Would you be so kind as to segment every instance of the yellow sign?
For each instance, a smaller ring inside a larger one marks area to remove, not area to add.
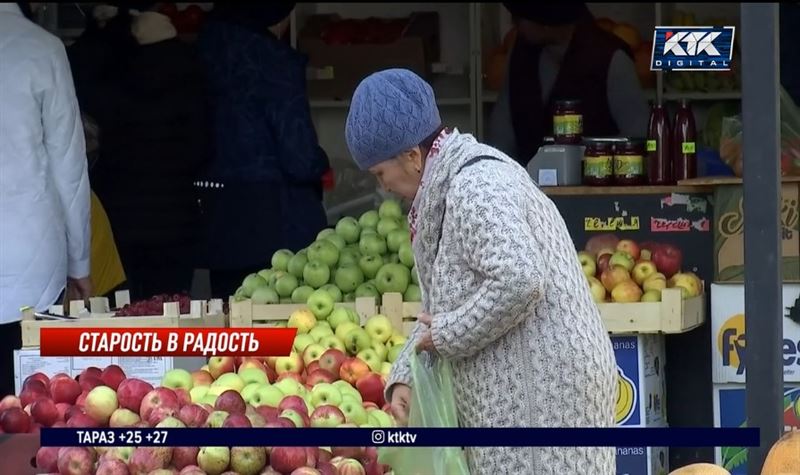
[[[637,216],[632,216],[627,218],[623,217],[610,217],[606,218],[592,217],[585,217],[585,231],[617,231],[640,230],[640,218]]]

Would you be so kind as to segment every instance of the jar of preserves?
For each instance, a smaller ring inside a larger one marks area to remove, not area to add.
[[[609,186],[613,184],[613,159],[612,146],[609,142],[595,139],[586,141],[583,162],[583,184],[591,186]]]
[[[634,139],[618,143],[615,146],[613,169],[614,169],[614,182],[616,185],[629,186],[634,186],[643,185],[645,181],[644,158],[644,141]]]
[[[553,131],[554,139],[556,144],[577,145],[581,143],[583,132],[583,118],[580,106],[580,101],[576,100],[560,100],[555,102],[555,106],[553,120]]]

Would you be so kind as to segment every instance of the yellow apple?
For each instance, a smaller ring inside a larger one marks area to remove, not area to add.
[[[642,290],[636,283],[631,280],[627,280],[620,283],[612,289],[611,295],[612,301],[621,303],[638,302],[642,296]]]

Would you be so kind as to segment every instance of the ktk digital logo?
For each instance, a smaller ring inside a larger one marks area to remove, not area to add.
[[[669,27],[659,26],[655,28],[651,61],[651,71],[729,71],[732,57],[735,27],[731,26],[719,27]]]

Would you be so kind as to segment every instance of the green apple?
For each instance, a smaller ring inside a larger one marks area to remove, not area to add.
[[[350,354],[355,354],[363,350],[370,348],[371,344],[371,339],[365,330],[359,326],[346,333],[344,342],[347,349]]]
[[[249,384],[243,388],[240,394],[243,400],[248,403],[253,397],[257,391],[263,383],[258,383],[254,382]]]
[[[359,240],[361,229],[359,222],[354,217],[342,217],[337,223],[335,229],[337,234],[341,236],[348,244],[357,242]]]
[[[378,314],[367,319],[364,328],[366,332],[370,337],[372,339],[382,344],[389,340],[391,338],[393,330],[391,320],[386,315]]]
[[[363,403],[362,397],[359,391],[349,383],[343,380],[340,380],[333,383],[333,385],[338,387],[342,393],[344,399],[349,397]]]
[[[356,289],[355,295],[358,299],[358,297],[371,297],[375,298],[376,302],[379,304],[381,300],[381,295],[377,288],[373,283],[365,282]]]
[[[390,232],[386,238],[387,246],[388,250],[394,253],[398,253],[402,245],[411,243],[410,237],[410,233],[408,231],[401,229],[395,229]]]
[[[386,257],[385,261],[388,263],[397,264],[401,263],[400,262],[399,255],[396,253],[389,253]]]
[[[314,260],[310,260],[305,266],[303,272],[303,279],[306,284],[316,289],[326,285],[330,278],[330,267],[322,261]]]
[[[359,249],[362,255],[370,255],[381,256],[387,252],[387,248],[385,240],[383,237],[377,234],[369,234],[361,236],[359,243]]]
[[[410,284],[407,289],[403,296],[403,300],[407,302],[421,302],[422,298],[421,297],[421,291],[419,286],[414,284]]]
[[[342,393],[342,402],[351,401],[358,404],[363,406],[363,402],[360,394],[357,390],[355,395],[350,391],[344,389],[344,386],[339,388]],[[353,387],[348,384],[349,389]],[[334,382],[333,385],[336,386],[336,382]]]
[[[331,349],[331,348],[339,350],[344,353],[346,353],[346,348],[344,344],[341,339],[334,335],[330,335],[322,338],[319,342],[319,344],[327,348]]]
[[[416,267],[414,266],[413,266],[410,271],[411,275],[411,280],[413,284],[418,285],[419,285],[419,279]]]
[[[359,249],[350,249],[346,248],[341,251],[338,263],[338,267],[344,267],[350,265],[358,265],[359,260],[361,256]]]
[[[249,298],[258,287],[267,286],[268,282],[263,279],[264,278],[257,274],[250,274],[243,279],[242,288],[243,288],[245,297]]]
[[[308,249],[308,257],[309,261],[320,261],[329,267],[333,266],[337,263],[339,256],[339,248],[331,241],[326,238],[324,239],[318,240],[311,244]]]
[[[399,355],[403,348],[403,345],[393,345],[395,346],[391,346],[388,350],[387,357],[387,361],[390,363],[394,363]]]
[[[304,364],[307,367],[311,363],[318,360],[321,356],[328,348],[321,345],[317,343],[312,343],[306,347],[302,355]]]
[[[321,230],[316,237],[316,240],[322,240],[326,238],[328,236],[335,233],[335,229],[331,228],[326,228],[322,230]]]
[[[355,291],[359,285],[361,285],[364,281],[364,275],[360,268],[356,265],[349,266],[344,266],[337,269],[335,273],[335,285],[344,293],[350,293]]]
[[[324,320],[331,314],[334,309],[334,299],[327,291],[318,289],[309,296],[306,303],[317,320]]]
[[[377,230],[374,228],[362,228],[361,237],[363,237],[367,235],[378,235]]]
[[[323,405],[331,405],[338,406],[342,401],[342,395],[339,389],[332,384],[328,383],[318,383],[311,391],[311,403],[316,407]]]
[[[392,336],[387,343],[386,342],[387,347],[399,346],[403,346],[406,342],[408,338],[400,334],[393,334]]]
[[[330,325],[327,320],[325,320],[317,321],[317,325],[315,326],[320,327],[328,329],[326,330],[332,330],[331,326]],[[331,335],[333,332],[331,331]]]
[[[404,293],[408,287],[410,279],[410,272],[408,268],[401,264],[390,263],[383,266],[378,272],[375,278],[378,291],[382,294],[392,292]]]
[[[265,405],[277,408],[281,401],[285,395],[278,387],[268,384],[262,384],[255,392],[251,401],[246,401],[255,407]]]
[[[325,336],[333,335],[333,331],[330,326],[326,326],[322,325],[323,322],[318,322],[316,326],[310,330],[308,335],[312,337],[313,341],[316,343],[320,342]]]
[[[381,203],[378,210],[378,214],[380,218],[389,218],[400,219],[403,213],[401,205],[399,201],[392,199],[387,199]]]
[[[274,273],[274,269],[264,269],[260,271],[259,270],[258,275],[261,277],[268,283],[270,282],[272,274]]]
[[[412,246],[410,242],[403,242],[398,251],[398,258],[402,264],[409,268],[413,268],[415,263],[414,258]]]
[[[376,228],[380,217],[377,210],[370,210],[363,213],[359,218],[358,223],[362,229],[362,233],[364,228],[374,229]]]
[[[365,278],[370,279],[374,278],[377,274],[377,273],[384,264],[383,256],[379,255],[367,255],[360,257],[358,262],[359,266],[362,271]]]
[[[271,259],[271,265],[274,270],[278,270],[287,271],[289,261],[294,255],[293,251],[286,249],[280,249],[274,253]]]
[[[333,330],[336,330],[341,323],[351,321],[349,315],[348,309],[340,306],[335,308],[329,316],[327,320]]]
[[[198,402],[201,404],[207,404],[213,407],[215,405],[218,395],[212,394],[211,395],[210,391]]]
[[[284,276],[288,274],[288,272],[278,270],[274,270],[272,274],[268,283],[269,287],[275,288],[275,287],[277,280]]]
[[[240,302],[246,300],[248,298],[245,294],[245,288],[240,286],[234,293],[233,298],[235,302]]]
[[[355,356],[365,362],[370,367],[371,371],[376,373],[380,372],[382,362],[379,358],[375,351],[370,348],[368,348],[358,352]]]
[[[293,303],[291,297],[283,297],[279,299],[279,303],[282,304],[291,304]]]
[[[309,333],[304,334],[297,334],[294,341],[293,346],[294,351],[300,354],[311,344],[316,342],[315,338],[310,334],[310,332],[316,328],[312,327],[309,331]]]
[[[348,315],[350,319],[351,322],[355,324],[360,326],[361,324],[361,320],[359,315],[354,309],[348,308],[347,309]]]
[[[385,362],[387,357],[388,351],[387,347],[382,343],[380,341],[372,340],[370,347],[373,351],[374,350],[381,362]]]
[[[333,284],[326,284],[321,287],[321,289],[329,293],[333,299],[337,303],[342,302],[343,295],[341,291],[338,287]]]
[[[368,422],[378,427],[385,428],[390,428],[395,426],[394,420],[391,415],[380,409],[376,409],[368,412]]]
[[[255,383],[260,384],[264,384],[268,382],[267,373],[262,369],[250,367],[251,368],[245,368],[237,372],[247,386]]]
[[[193,379],[191,375],[186,369],[176,368],[166,372],[162,378],[161,382],[161,386],[172,389],[184,389],[188,391],[193,387]]]
[[[210,413],[207,418],[206,423],[207,426],[213,428],[221,428],[225,420],[229,415],[228,411],[215,410]]]
[[[303,285],[296,288],[292,293],[291,298],[293,303],[298,304],[302,304],[306,303],[311,294],[316,290],[314,288],[307,285]]]
[[[333,243],[339,251],[343,250],[347,244],[345,240],[341,235],[335,233],[327,236],[323,239],[329,241]]]
[[[346,337],[349,332],[357,328],[360,328],[358,324],[352,322],[348,320],[349,321],[340,323],[334,331],[336,337],[340,339],[342,342],[346,342]]]
[[[398,219],[392,218],[380,218],[377,227],[377,231],[379,235],[385,238],[389,235],[392,231],[400,229],[400,224]]]
[[[275,289],[278,294],[281,298],[290,298],[292,294],[299,284],[297,279],[294,275],[286,274],[279,278],[278,278],[275,284]]]
[[[392,366],[392,364],[384,361],[383,363],[382,361],[380,373],[387,378],[389,377],[391,372]]]
[[[296,254],[290,258],[287,267],[287,272],[292,275],[299,279],[303,277],[303,272],[308,260],[307,256],[303,254]]]
[[[295,395],[299,395],[301,392],[301,384],[294,379],[290,378],[285,378],[272,385],[274,387],[280,390],[280,391],[284,396]]]
[[[368,422],[368,415],[366,410],[363,406],[363,404],[350,398],[342,401],[338,406],[339,408],[345,416],[347,423],[352,423],[360,425]]]
[[[209,474],[222,474],[228,467],[231,460],[230,447],[207,447],[201,447],[197,455],[197,464],[200,469]]]
[[[199,403],[207,394],[211,386],[195,386],[189,391],[190,397],[193,403]]]
[[[349,293],[344,294],[343,298],[343,302],[350,303],[355,302],[356,298],[355,293],[353,292]]]
[[[225,389],[232,389],[237,391],[241,391],[244,387],[245,383],[239,375],[235,373],[224,373],[217,378],[212,384],[212,388],[217,387]]]
[[[251,298],[253,304],[257,305],[272,304],[276,304],[280,301],[280,297],[276,291],[276,290],[268,286],[264,286],[258,288],[252,293]]]

